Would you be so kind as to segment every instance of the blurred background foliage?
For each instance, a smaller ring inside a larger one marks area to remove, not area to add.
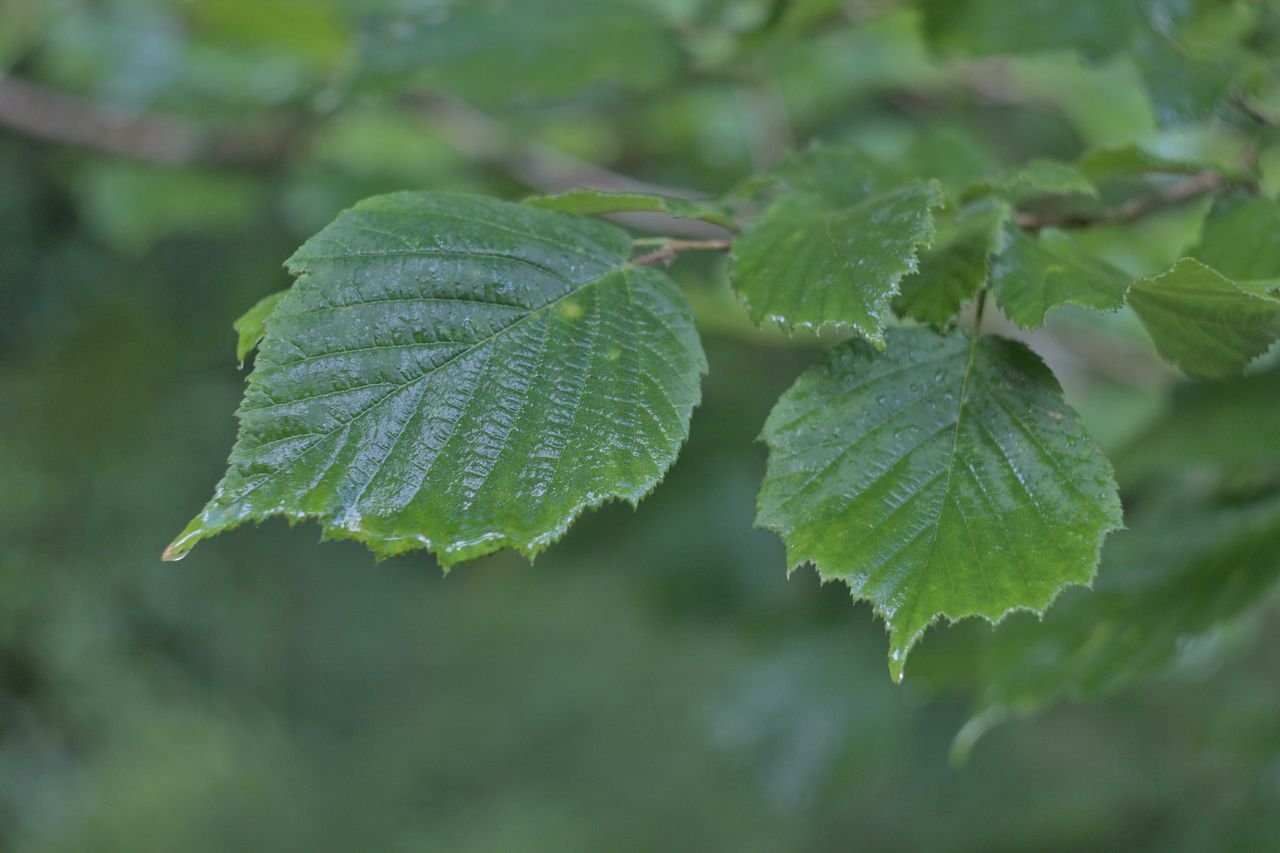
[[[1109,540],[1094,591],[1071,591],[1046,616],[932,630],[901,689],[886,677],[882,626],[806,569],[786,579],[781,544],[750,526],[765,454],[754,439],[773,400],[815,356],[817,346],[748,328],[714,259],[682,259],[673,272],[694,298],[712,366],[689,445],[661,488],[635,512],[613,506],[590,515],[533,567],[501,554],[444,576],[421,554],[375,565],[364,550],[275,522],[211,542],[181,566],[161,565],[158,551],[203,500],[231,443],[241,383],[230,324],[247,306],[288,283],[280,264],[300,242],[359,197],[396,189],[466,189],[512,198],[579,185],[723,192],[792,148],[821,137],[959,184],[1039,156],[1069,159],[1093,150],[1105,197],[1129,191],[1153,158],[1231,165],[1251,147],[1267,194],[1280,190],[1280,4],[1270,0],[793,0],[0,0],[0,849],[26,850],[1235,849],[1275,850],[1280,830],[1280,412],[1280,371],[1272,354],[1240,381],[1210,386],[1181,381],[1155,357],[1131,316],[1060,312],[1031,339],[1119,467],[1129,528]],[[1076,234],[1089,250],[1134,274],[1156,272],[1200,239],[1207,200]]]

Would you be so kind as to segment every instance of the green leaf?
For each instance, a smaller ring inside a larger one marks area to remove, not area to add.
[[[917,273],[903,278],[893,304],[895,312],[940,327],[950,321],[959,309],[987,280],[992,256],[1001,250],[1006,226],[1012,211],[1006,202],[996,199],[985,199],[938,218],[935,248],[921,256]]]
[[[472,196],[448,193],[403,193],[366,199],[311,239],[287,262],[298,280],[270,317],[240,411],[240,434],[216,495],[165,553],[177,560],[199,541],[248,521],[275,515],[321,520],[327,536],[358,539],[383,556],[423,547],[436,553],[444,567],[507,547],[531,557],[559,537],[582,510],[619,497],[635,504],[659,481],[683,442],[705,364],[686,299],[665,274],[629,265],[630,238],[607,223]]]
[[[902,277],[916,268],[916,250],[931,243],[934,233],[931,210],[942,203],[941,188],[933,181],[913,184],[866,197],[848,206],[836,206],[831,199],[843,197],[848,187],[829,188],[826,194],[806,190],[786,193],[774,201],[761,219],[735,241],[731,256],[730,276],[734,287],[757,325],[768,319],[790,330],[802,328],[816,331],[826,325],[849,328],[880,346],[889,305]]]
[[[1027,714],[1062,696],[1082,697],[1119,687],[1168,667],[1188,644],[1232,623],[1256,608],[1280,577],[1280,445],[1273,439],[1280,427],[1280,371],[1275,369],[1217,383],[1186,383],[1176,389],[1166,414],[1136,438],[1116,461],[1125,491],[1135,497],[1129,528],[1108,541],[1093,593],[1066,595],[1041,622],[1013,619],[983,639],[974,655],[979,689],[974,718],[956,741],[961,752],[994,723],[1010,714]]]
[[[1239,374],[1250,361],[1267,350],[1280,332],[1280,300],[1247,292],[1213,269],[1195,260],[1183,259],[1161,275],[1137,279],[1129,290],[1129,303],[1151,336],[1159,353],[1189,375],[1207,378],[1225,378]]]
[[[1091,149],[1079,159],[1078,166],[1083,174],[1094,180],[1154,173],[1165,174],[1194,174],[1219,165],[1190,158],[1169,156],[1152,150],[1150,146],[1136,143],[1099,146]]]
[[[980,179],[969,184],[963,192],[963,198],[973,198],[991,193],[996,193],[1014,200],[1032,196],[1051,195],[1080,195],[1096,197],[1099,191],[1092,181],[1075,165],[1047,159],[1034,159],[1005,177]]]
[[[1043,611],[1066,586],[1090,582],[1104,535],[1121,524],[1121,509],[1110,465],[1064,401],[1057,381],[1037,356],[1020,343],[995,337],[971,338],[960,331],[943,338],[923,329],[890,329],[883,354],[856,340],[834,349],[782,396],[763,429],[770,460],[758,504],[758,523],[782,535],[791,567],[813,562],[823,580],[846,581],[857,599],[868,600],[889,625],[891,674],[900,681],[908,651],[939,616],[954,620],[977,615],[996,623],[1013,610]]]
[[[265,321],[282,299],[287,295],[288,291],[283,290],[263,298],[252,307],[233,324],[233,329],[238,335],[236,355],[238,362],[242,365],[247,357],[257,346],[265,334]]]
[[[590,189],[578,189],[555,195],[536,196],[524,200],[524,204],[535,207],[582,215],[593,215],[628,212],[645,212],[660,213],[680,218],[701,220],[728,228],[733,227],[735,220],[732,212],[724,205],[715,201],[694,201],[638,192],[607,192]]]
[[[1047,227],[1036,236],[1011,226],[1006,247],[992,264],[992,282],[997,301],[1008,317],[1023,328],[1033,329],[1043,325],[1046,313],[1055,306],[1068,303],[1104,310],[1114,310],[1122,307],[1130,277],[1105,262],[1090,256],[1065,232]]]
[[[1243,280],[1272,280],[1280,277],[1280,206],[1273,200],[1239,193],[1218,200],[1205,218],[1199,243],[1191,250],[1190,255],[1244,286]]]
[[[679,57],[670,33],[657,11],[636,0],[594,0],[589,4],[572,0],[469,0],[465,2],[425,3],[419,11],[364,16],[360,52],[364,70],[379,77],[406,75],[483,105],[497,106],[562,100],[596,89],[646,90],[663,84],[676,70]]]

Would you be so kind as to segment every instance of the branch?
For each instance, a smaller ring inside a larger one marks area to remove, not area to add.
[[[690,240],[672,239],[662,241],[662,246],[658,249],[635,259],[631,262],[633,266],[644,266],[671,261],[682,251],[719,251],[726,250],[732,247],[732,239]],[[642,241],[636,241],[638,245]]]
[[[499,121],[445,93],[407,95],[401,102],[408,108],[416,111],[432,130],[440,134],[456,149],[466,156],[504,171],[517,181],[539,192],[554,194],[577,188],[589,188],[612,192],[636,192],[682,199],[695,199],[703,195],[695,191],[645,182],[564,153],[542,143],[516,137]],[[709,223],[681,219],[658,213],[611,214],[611,219],[639,229],[693,239],[709,239],[723,236],[726,230]]]
[[[234,131],[209,131],[188,120],[173,116],[140,115],[58,91],[0,73],[0,125],[52,143],[70,145],[159,165],[259,166],[279,159],[291,149],[296,137],[295,128],[284,125],[247,134],[242,127]]]
[[[1133,197],[1117,207],[1095,214],[1071,214],[1019,212],[1014,219],[1020,227],[1030,230],[1038,230],[1048,227],[1068,228],[1110,223],[1120,223],[1133,221],[1157,210],[1177,205],[1206,194],[1219,192],[1237,185],[1218,173],[1205,171],[1195,174],[1166,186],[1152,193]]]

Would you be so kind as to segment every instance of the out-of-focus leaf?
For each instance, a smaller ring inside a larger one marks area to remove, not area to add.
[[[1006,202],[996,199],[984,199],[936,219],[937,235],[934,247],[920,257],[918,272],[903,278],[893,304],[895,312],[937,326],[945,325],[987,280],[992,256],[1001,250],[1011,209]]]
[[[1199,243],[1190,251],[1190,255],[1244,286],[1244,281],[1280,278],[1280,207],[1275,200],[1243,194],[1236,194],[1218,200],[1205,218]]]
[[[329,537],[358,539],[383,556],[422,547],[436,553],[444,567],[508,547],[531,557],[561,536],[580,511],[618,497],[636,503],[660,480],[684,440],[705,364],[686,299],[665,274],[628,264],[632,241],[624,231],[597,221],[461,194],[404,193],[372,198],[347,211],[295,253],[287,265],[299,280],[271,314],[240,411],[240,435],[215,496],[165,553],[179,559],[199,541],[248,521],[279,515],[320,519]]]
[[[975,181],[965,188],[964,196],[970,198],[991,193],[997,193],[1015,200],[1023,197],[1043,195],[1081,195],[1094,197],[1098,196],[1098,189],[1078,166],[1058,161],[1036,158],[1009,175]]]
[[[791,567],[813,562],[823,580],[841,579],[885,619],[890,633],[890,670],[900,680],[908,651],[936,619],[979,615],[995,623],[1018,608],[1042,612],[1065,587],[1090,582],[1104,535],[1121,524],[1121,509],[1110,465],[1063,400],[1056,379],[1037,356],[1020,343],[993,337],[971,338],[960,331],[943,338],[928,331],[890,329],[883,354],[856,340],[836,348],[797,381],[771,412],[762,436],[771,450],[759,501],[758,523],[782,535]]]
[[[1147,329],[1160,354],[1189,375],[1208,378],[1226,378],[1239,374],[1250,361],[1267,350],[1280,333],[1280,300],[1247,292],[1213,269],[1194,259],[1183,259],[1161,275],[1136,279],[1129,289],[1128,301]]]
[[[578,189],[555,195],[535,196],[524,200],[525,204],[534,207],[582,215],[592,215],[627,212],[648,212],[661,213],[682,218],[701,220],[730,228],[734,223],[734,215],[726,206],[714,201],[693,201],[647,193],[629,192],[607,192],[589,189]]]
[[[589,4],[570,0],[473,0],[430,4],[421,11],[369,16],[364,21],[361,56],[366,71],[377,76],[407,75],[424,84],[438,86],[467,99],[489,105],[562,100],[602,86],[641,91],[661,84],[675,71],[678,55],[665,23],[650,4],[628,0],[594,0]]]
[[[1066,232],[1048,227],[1035,236],[1011,225],[1006,248],[992,261],[992,284],[999,304],[1009,318],[1024,328],[1033,329],[1043,325],[1046,313],[1053,307],[1070,303],[1103,310],[1115,310],[1122,306],[1131,278],[1112,266],[1085,253]]]

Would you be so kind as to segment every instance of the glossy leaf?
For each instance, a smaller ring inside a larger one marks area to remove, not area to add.
[[[1023,328],[1033,329],[1043,325],[1047,311],[1056,306],[1069,303],[1105,310],[1115,310],[1122,306],[1131,278],[1105,262],[1087,255],[1067,233],[1054,229],[1044,229],[1037,236],[1011,226],[1006,249],[995,258],[992,267],[992,284],[999,304],[1009,318]]]
[[[1208,378],[1226,378],[1239,374],[1250,361],[1267,350],[1280,333],[1280,300],[1248,292],[1213,269],[1195,260],[1185,258],[1160,275],[1138,279],[1130,288],[1128,302],[1142,321],[1161,355],[1190,375]]]
[[[823,580],[841,579],[887,621],[890,637],[890,670],[900,680],[908,651],[939,616],[954,620],[977,615],[996,623],[1013,610],[1043,611],[1064,587],[1090,582],[1104,535],[1121,524],[1120,505],[1110,465],[1080,425],[1049,369],[1025,345],[1004,339],[955,333],[945,337],[919,329],[890,331],[883,354],[857,341],[836,348],[785,393],[767,420],[763,436],[771,452],[758,506],[758,523],[782,535],[791,567],[812,562]]]
[[[633,192],[607,192],[590,189],[576,189],[561,194],[530,197],[524,201],[525,205],[580,215],[593,215],[630,212],[643,212],[660,213],[681,218],[701,220],[728,228],[734,225],[734,215],[726,206],[714,201],[698,201],[673,198],[654,194]]]
[[[1001,250],[1005,234],[1004,227],[1011,214],[1009,204],[997,199],[985,199],[938,219],[935,247],[922,255],[917,273],[903,278],[893,304],[895,312],[937,326],[945,325],[988,279],[991,257]]]
[[[941,188],[934,182],[912,184],[866,197],[856,203],[843,207],[832,204],[833,192],[793,191],[776,199],[761,219],[735,241],[731,256],[731,280],[754,322],[772,321],[785,328],[817,330],[827,325],[850,329],[881,346],[890,302],[902,277],[917,268],[917,250],[930,244],[934,235],[931,209],[942,204]]]
[[[659,481],[683,442],[705,364],[686,299],[662,272],[629,265],[630,237],[609,224],[463,194],[402,193],[365,200],[311,239],[287,263],[299,280],[270,316],[239,415],[241,430],[226,475],[209,503],[165,554],[178,559],[200,540],[248,521],[275,515],[320,520],[327,536],[358,539],[382,556],[426,547],[446,566],[508,547],[531,557],[559,537],[582,510],[619,497],[635,504]]]

